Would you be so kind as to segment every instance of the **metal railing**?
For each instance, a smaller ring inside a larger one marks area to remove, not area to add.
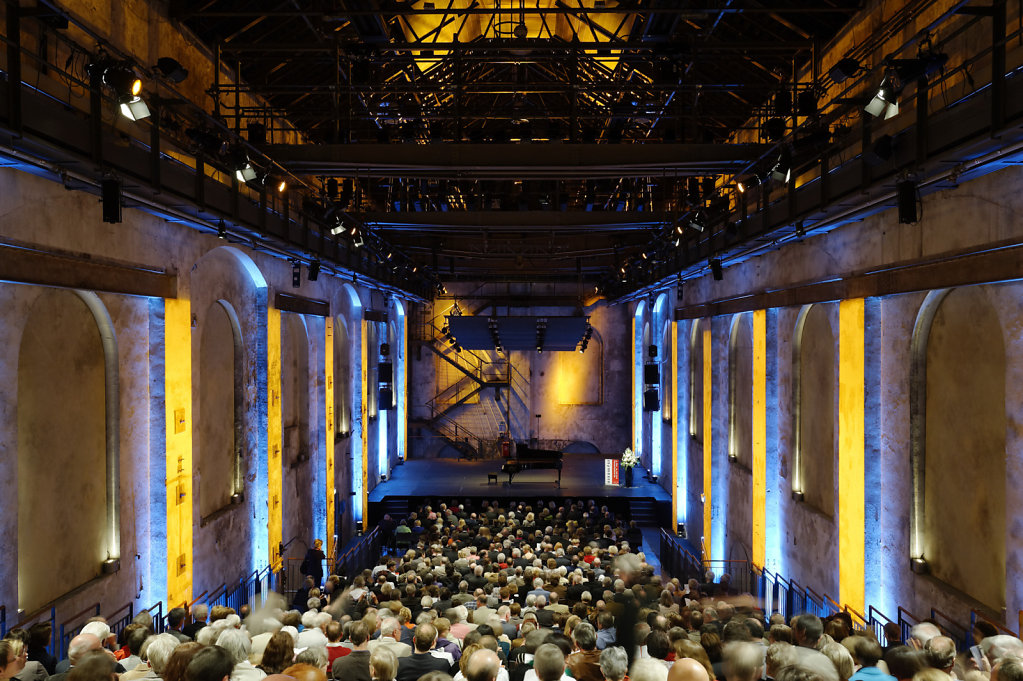
[[[912,627],[920,622],[920,618],[910,612],[901,606],[899,606],[897,612],[897,621],[899,626],[903,642],[909,639]]]
[[[1017,632],[1013,631],[1005,625],[999,622],[982,612],[975,609],[971,609],[970,614],[970,623],[969,630],[966,635],[967,645],[972,646],[974,643],[972,633],[978,621],[983,621],[995,627],[1001,633],[1017,637]],[[1023,631],[1023,611],[1021,611],[1020,623],[1021,625],[1021,631]]]
[[[149,612],[153,619],[153,629],[156,634],[163,633],[166,629],[166,621],[164,611],[164,606],[163,601],[158,601],[156,604],[146,609],[145,612]]]
[[[62,622],[59,627],[59,653],[58,658],[62,659],[66,657],[66,653],[70,640],[79,634],[84,626],[90,618],[100,616],[101,609],[100,604],[96,602]]]
[[[374,564],[381,554],[383,546],[383,535],[379,527],[374,527],[370,533],[362,537],[356,545],[350,548],[336,560],[335,574],[351,577]]]
[[[130,602],[117,610],[111,615],[106,618],[112,634],[119,636],[122,630],[133,621],[134,613],[134,604]]]
[[[957,649],[961,649],[965,646],[968,635],[966,628],[942,611],[932,607],[930,611],[930,617],[943,631],[945,635],[953,639],[956,643]]]
[[[884,626],[895,622],[882,613],[872,605],[869,605],[867,613],[867,618],[869,625],[878,641],[884,641],[890,646],[895,642],[888,641],[884,631]]]
[[[691,579],[702,581],[704,569],[700,560],[693,554],[672,535],[662,528],[660,532],[660,560],[663,568],[667,573],[684,581]]]

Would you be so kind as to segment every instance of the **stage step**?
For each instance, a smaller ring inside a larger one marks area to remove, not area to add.
[[[649,498],[635,498],[630,500],[630,520],[634,521],[641,527],[655,527],[659,525],[657,506],[656,500]]]
[[[409,501],[408,497],[401,496],[397,497],[392,497],[388,496],[379,504],[379,517],[382,518],[384,514],[388,514],[396,521],[406,518],[409,512]]]

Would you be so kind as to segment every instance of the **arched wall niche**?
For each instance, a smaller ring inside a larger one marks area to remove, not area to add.
[[[99,576],[104,561],[113,565],[120,558],[118,497],[119,483],[119,392],[117,344],[110,315],[95,293],[45,288],[33,304],[23,330],[18,353],[17,416],[18,607],[29,612]],[[66,499],[69,503],[41,503],[48,499]],[[49,565],[52,569],[40,571],[39,565]]]
[[[352,414],[351,345],[348,328],[348,323],[342,315],[333,319],[334,329],[333,337],[334,349],[334,392],[335,434],[339,437],[347,437],[351,434],[352,426]]]
[[[979,286],[934,291],[926,298],[914,325],[911,378],[911,443],[914,498],[910,541],[912,558],[924,563],[932,576],[956,587],[992,609],[999,610],[1006,604],[1006,428],[1006,347],[998,311],[988,295],[989,287]]]
[[[212,303],[203,313],[199,349],[199,371],[201,378],[199,389],[198,449],[196,459],[196,472],[199,478],[198,493],[201,522],[205,523],[213,514],[229,506],[233,496],[242,492],[242,431],[244,419],[244,344],[237,313],[228,301],[221,299]]]
[[[835,311],[833,304],[805,305],[800,311],[795,330],[793,349],[793,429],[794,441],[793,492],[813,508],[830,518],[835,514],[837,418],[837,396],[834,388],[838,384],[837,343],[832,316]]]
[[[729,458],[747,469],[752,469],[752,316],[749,312],[735,315],[732,321],[729,338]]]
[[[703,320],[695,320],[692,325],[689,341],[690,347],[688,386],[689,390],[690,412],[689,430],[690,436],[698,442],[702,442],[703,432],[703,331],[709,328],[709,324]]]
[[[227,578],[260,569],[269,562],[269,507],[267,478],[268,358],[268,303],[266,279],[249,255],[234,246],[220,246],[205,253],[189,270],[188,289],[192,314],[193,476],[193,554],[194,558],[193,589],[196,593],[217,588]],[[216,405],[209,411],[204,404]]]

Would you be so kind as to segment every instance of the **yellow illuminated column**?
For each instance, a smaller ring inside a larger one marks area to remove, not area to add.
[[[359,369],[361,377],[361,425],[362,491],[361,505],[362,509],[362,527],[364,531],[368,526],[368,503],[369,459],[368,395],[369,356],[368,349],[369,321],[363,319],[361,324],[360,365]]]
[[[672,480],[671,484],[672,496],[672,526],[677,526],[679,516],[678,512],[679,504],[678,474],[679,440],[678,426],[679,422],[678,401],[678,325],[676,321],[672,321],[671,326],[671,408],[671,442]]]
[[[191,325],[189,300],[165,299],[165,389],[166,427],[167,541],[167,603],[169,608],[189,603],[192,599],[193,551],[192,446]]]
[[[766,546],[766,363],[766,310],[755,310],[753,316],[753,373],[752,454],[752,561],[754,565],[763,568],[765,562]]]
[[[276,565],[281,559],[279,548],[283,540],[283,520],[282,423],[281,386],[281,312],[271,307],[268,311],[267,356],[267,376],[269,403],[267,407],[268,479],[268,499],[269,503],[268,524],[268,538],[271,565]]]
[[[864,520],[865,486],[864,477],[864,430],[865,402],[864,352],[865,306],[862,298],[840,302],[840,352],[838,489],[839,497],[839,596],[842,603],[862,612],[865,598],[865,541]]]
[[[702,381],[703,403],[703,473],[704,501],[703,505],[704,523],[704,559],[709,560],[711,556],[712,514],[711,510],[712,494],[712,351],[711,330],[708,328],[703,331],[703,376]]]
[[[333,319],[328,316],[325,320],[324,370],[325,374],[325,416],[326,472],[326,526],[325,530],[327,548],[326,555],[332,558],[335,554],[335,546],[333,526],[335,510],[334,502],[335,474],[334,449],[335,418],[334,411]]]

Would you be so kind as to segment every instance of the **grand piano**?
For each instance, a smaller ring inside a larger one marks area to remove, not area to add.
[[[508,485],[512,484],[514,475],[525,470],[557,470],[557,480],[556,485],[560,488],[563,455],[562,451],[533,448],[517,442],[515,456],[506,460],[502,467],[502,472],[509,474]]]

